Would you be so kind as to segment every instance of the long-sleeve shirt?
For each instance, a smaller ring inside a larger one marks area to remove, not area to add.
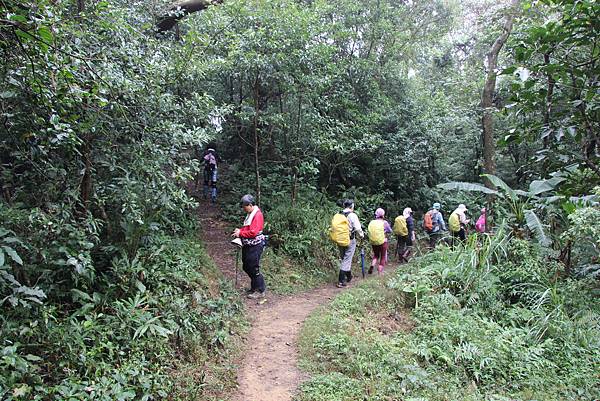
[[[457,209],[453,212],[456,213],[459,217],[459,221],[461,225],[466,225],[468,224],[470,220],[466,218],[466,217],[465,213],[463,209]]]
[[[260,209],[258,209],[250,225],[240,228],[239,236],[243,238],[254,238],[258,236],[262,232],[264,225],[264,218],[262,213]],[[258,205],[253,207],[258,208]]]
[[[349,208],[347,208],[343,210],[343,215],[344,213],[347,217],[349,224],[350,232],[356,235],[357,234],[360,238],[364,238],[364,233],[357,215]]]
[[[408,235],[411,239],[413,237],[414,229],[414,220],[412,216],[408,216],[410,217],[406,218],[406,222],[408,231]]]
[[[437,232],[441,230],[446,232],[446,226],[443,218],[442,213],[437,210],[436,211],[432,216],[433,224],[433,232]]]

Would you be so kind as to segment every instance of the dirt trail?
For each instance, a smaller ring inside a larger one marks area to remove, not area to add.
[[[299,385],[306,377],[298,368],[298,353],[297,344],[298,334],[303,322],[315,308],[328,302],[341,290],[331,286],[291,296],[277,296],[267,291],[266,301],[245,300],[246,311],[251,322],[251,329],[245,341],[245,350],[238,372],[238,391],[230,397],[230,401],[287,401],[291,400]],[[235,280],[235,248],[229,244],[229,235],[232,229],[226,223],[219,219],[220,209],[201,200],[200,217],[202,225],[201,236],[211,257],[228,278]],[[238,278],[240,292],[248,285],[248,278],[244,272],[240,270]]]

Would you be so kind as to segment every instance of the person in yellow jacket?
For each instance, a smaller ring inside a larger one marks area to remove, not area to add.
[[[368,232],[369,240],[372,246],[373,254],[373,258],[369,270],[369,274],[372,274],[375,267],[377,265],[379,274],[383,274],[385,265],[387,261],[387,257],[388,241],[387,234],[391,234],[393,232],[388,222],[384,219],[385,215],[384,209],[378,208],[375,213],[375,219],[370,222],[368,226]]]
[[[452,235],[452,248],[458,241],[463,242],[466,240],[466,227],[470,221],[466,216],[467,209],[464,204],[459,204],[450,217],[448,227]]]
[[[407,263],[412,250],[412,246],[415,241],[414,222],[413,215],[412,217],[413,212],[411,208],[407,206],[403,211],[402,215],[398,216],[395,220],[393,230],[397,240],[396,254],[397,254],[399,263]]]

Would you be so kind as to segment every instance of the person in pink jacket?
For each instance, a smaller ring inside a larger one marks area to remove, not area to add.
[[[477,220],[475,226],[477,232],[481,233],[485,233],[486,231],[486,209],[485,207],[481,209],[481,214]]]

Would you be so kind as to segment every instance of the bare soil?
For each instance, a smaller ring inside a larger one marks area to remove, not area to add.
[[[344,290],[336,288],[332,285],[303,293],[285,296],[269,293],[267,284],[267,294],[265,298],[258,300],[245,299],[246,312],[251,323],[251,328],[245,340],[245,349],[238,370],[238,391],[228,397],[230,401],[287,401],[292,399],[300,383],[308,378],[298,368],[298,334],[303,322],[314,309],[329,302],[338,293]],[[227,278],[235,281],[236,249],[230,242],[230,234],[233,228],[220,219],[221,213],[218,207],[201,200],[199,215],[202,226],[201,235],[209,255]],[[238,288],[242,293],[249,285],[249,279],[241,269],[241,261],[239,261]]]

